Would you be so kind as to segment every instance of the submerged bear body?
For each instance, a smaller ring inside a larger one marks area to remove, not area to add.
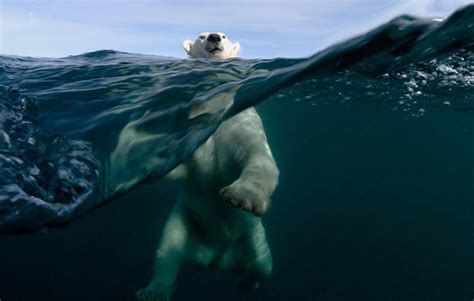
[[[272,265],[272,256],[266,240],[264,227],[259,216],[265,213],[268,208],[271,195],[276,187],[279,173],[267,141],[261,120],[254,108],[249,108],[223,122],[212,136],[196,150],[193,156],[170,173],[169,178],[174,178],[180,181],[182,186],[179,198],[165,226],[162,237],[155,255],[154,274],[148,286],[137,293],[138,300],[169,300],[181,265],[187,262],[216,267],[235,272],[241,287],[254,288],[271,273]],[[228,42],[222,43],[224,33],[202,33],[194,43],[185,41],[183,45],[190,56],[223,59],[235,56],[240,45]],[[207,51],[209,55],[203,55]]]

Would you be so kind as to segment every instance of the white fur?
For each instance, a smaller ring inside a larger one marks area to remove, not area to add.
[[[238,55],[240,48],[240,43],[232,43],[224,33],[218,32],[214,33],[202,32],[194,42],[191,40],[184,40],[183,45],[184,49],[189,56],[193,58],[223,59],[226,59],[234,57]],[[221,40],[219,46],[222,50],[213,53],[208,50],[210,43],[208,40],[209,34],[216,34],[220,36]]]
[[[261,120],[254,108],[249,108],[222,123],[215,133],[201,146],[197,149],[192,158],[175,169],[168,177],[182,178],[183,186],[179,198],[167,222],[155,257],[154,274],[147,288],[140,290],[137,294],[138,300],[169,300],[181,264],[187,261],[232,270],[238,273],[240,286],[256,288],[270,273],[272,268],[272,257],[266,240],[264,227],[259,216],[265,213],[269,205],[270,197],[277,185],[279,173],[267,141]],[[194,58],[207,57],[202,47],[185,40],[185,50]],[[220,58],[224,59],[232,57],[237,46],[228,42]]]

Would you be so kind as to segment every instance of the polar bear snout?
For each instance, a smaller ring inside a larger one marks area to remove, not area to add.
[[[217,44],[221,42],[221,38],[219,34],[213,33],[208,36],[207,41],[211,43]]]
[[[222,47],[221,42],[222,40],[220,35],[216,33],[212,33],[208,35],[205,47],[205,50],[210,53],[213,54],[217,52],[219,52],[223,50],[223,45]]]

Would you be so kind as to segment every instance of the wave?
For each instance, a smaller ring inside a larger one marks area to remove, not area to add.
[[[104,50],[63,58],[53,59],[12,56],[0,56],[0,188],[0,233],[32,232],[45,227],[65,224],[147,180],[154,180],[164,175],[193,154],[194,150],[214,132],[221,122],[247,108],[272,99],[318,104],[335,103],[382,102],[414,118],[422,116],[428,108],[447,110],[470,111],[474,109],[473,89],[474,83],[474,4],[459,10],[442,22],[410,16],[401,16],[365,34],[333,46],[308,58],[296,59],[281,58],[261,60],[234,59],[223,61],[189,60]]]

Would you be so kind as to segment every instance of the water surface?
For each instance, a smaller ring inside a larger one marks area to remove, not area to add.
[[[128,300],[150,278],[153,253],[164,223],[176,197],[177,188],[161,185],[158,179],[188,157],[216,129],[219,123],[249,106],[258,105],[282,177],[264,222],[274,257],[274,273],[262,288],[249,294],[236,291],[233,280],[227,273],[193,267],[183,269],[173,300],[189,300],[196,296],[203,300],[466,300],[474,299],[474,121],[474,6],[468,6],[442,22],[406,16],[401,16],[364,35],[338,44],[305,59],[234,60],[224,61],[186,60],[105,50],[55,60],[0,55],[0,231],[8,234],[36,232],[30,235],[0,235],[0,299],[15,300]],[[49,229],[60,224],[67,227]]]

